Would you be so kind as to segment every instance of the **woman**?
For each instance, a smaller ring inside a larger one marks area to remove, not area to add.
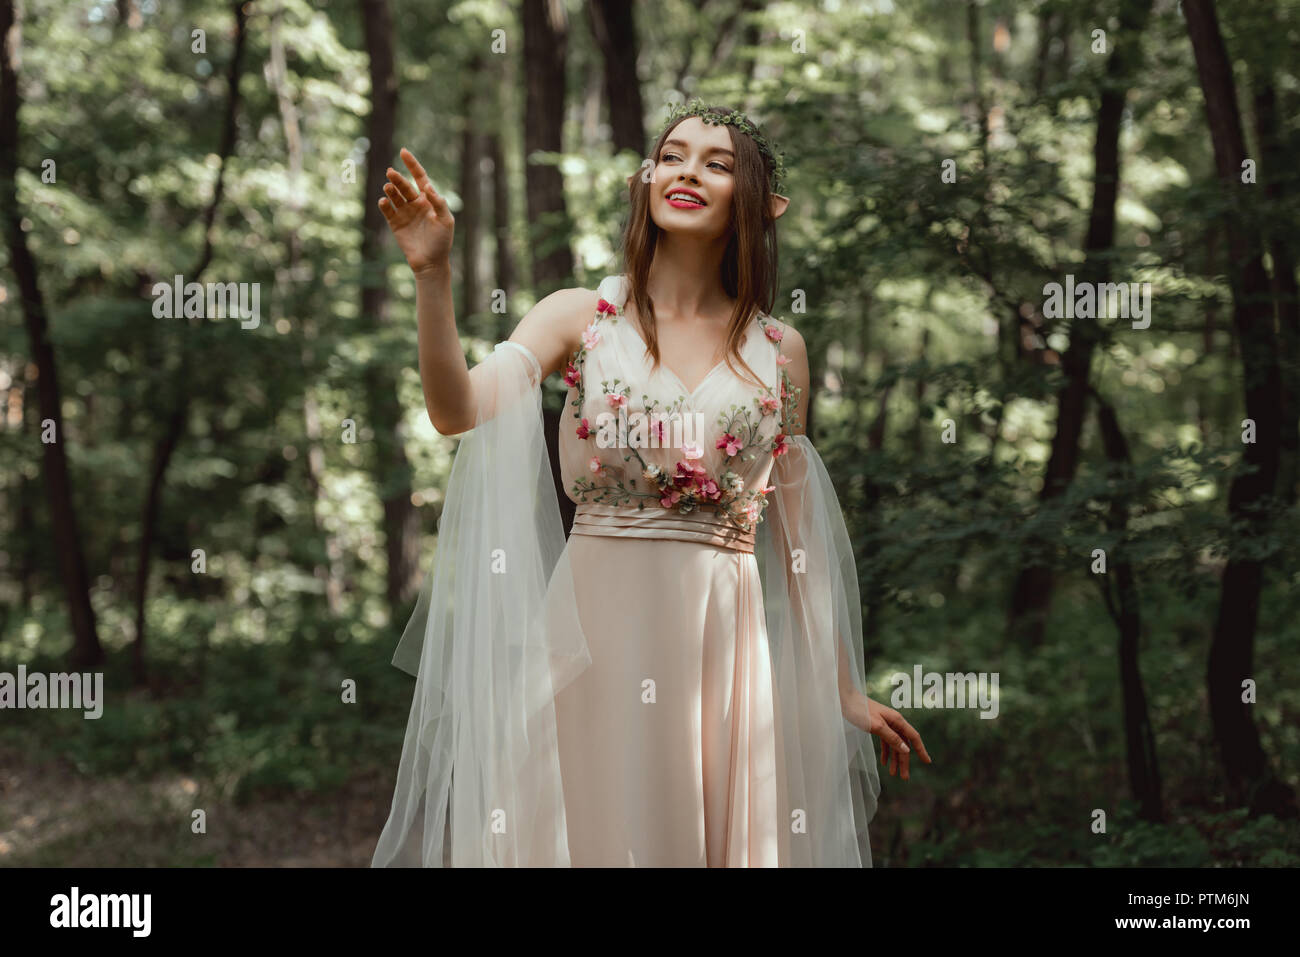
[[[486,360],[468,369],[454,324],[450,280],[453,217],[413,154],[401,151],[415,183],[390,168],[380,206],[417,280],[420,370],[429,417],[442,435],[469,433],[458,449],[440,522],[436,559],[393,661],[418,677],[392,808],[373,865],[776,866],[870,866],[868,828],[880,787],[868,732],[881,737],[881,760],[907,780],[911,745],[928,762],[920,737],[898,713],[865,696],[858,589],[849,539],[825,467],[804,434],[809,376],[803,338],[768,314],[777,290],[775,224],[790,202],[778,193],[783,166],[774,148],[742,114],[693,102],[675,111],[643,170],[629,178],[631,211],[624,238],[625,270],[591,290],[564,289],[541,300]],[[540,382],[559,371],[570,388],[559,440],[563,484],[577,506],[572,535],[564,540],[542,431]]]

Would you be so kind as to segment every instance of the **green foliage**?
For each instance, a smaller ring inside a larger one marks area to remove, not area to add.
[[[877,864],[917,866],[1295,866],[1300,852],[1296,823],[1229,810],[1206,703],[1206,659],[1228,557],[1257,557],[1265,571],[1254,658],[1260,688],[1254,719],[1282,781],[1300,788],[1299,512],[1279,501],[1263,533],[1243,540],[1228,523],[1227,488],[1242,468],[1242,383],[1219,215],[1228,205],[1215,173],[1195,64],[1180,15],[1154,16],[1142,38],[1143,66],[1124,102],[1115,244],[1101,259],[1117,281],[1153,283],[1153,323],[1145,330],[1119,319],[1099,322],[1089,381],[1116,414],[1132,459],[1124,471],[1107,461],[1090,398],[1075,479],[1060,497],[1040,497],[1075,321],[1044,316],[1044,285],[1084,271],[1098,105],[1109,58],[1089,50],[1097,24],[1118,44],[1118,0],[961,5],[940,2],[740,5],[676,1],[636,7],[646,132],[659,129],[665,101],[693,98],[746,111],[784,151],[792,206],[780,222],[781,291],[774,311],[807,339],[814,379],[813,437],[835,480],[857,554],[873,696],[888,701],[891,674],[913,669],[1000,674],[999,718],[983,721],[975,711],[908,711],[935,759],[903,784],[887,775],[873,834]],[[410,493],[432,535],[456,444],[434,432],[423,410],[411,276],[391,247],[362,263],[363,179],[368,156],[369,66],[356,5],[289,0],[251,5],[234,152],[225,165],[205,280],[261,283],[261,324],[154,318],[152,285],[192,271],[204,254],[203,218],[216,184],[234,26],[229,3],[210,0],[148,5],[138,30],[116,25],[112,5],[27,0],[22,33],[19,199],[56,352],[75,501],[113,703],[96,722],[68,712],[6,712],[0,747],[87,779],[129,786],[137,814],[107,804],[83,832],[50,834],[22,863],[214,864],[216,855],[187,841],[181,803],[149,788],[182,775],[206,798],[254,810],[286,795],[324,806],[366,774],[391,775],[404,731],[412,681],[388,663],[405,616],[385,598],[384,497]],[[481,359],[534,303],[524,167],[553,162],[564,175],[577,285],[591,287],[615,267],[635,153],[611,150],[605,109],[592,110],[603,60],[571,2],[565,149],[524,157],[522,28],[511,4],[392,0],[399,85],[397,144],[412,147],[458,216],[458,279],[465,256],[460,145],[466,130],[500,137],[508,191],[503,234],[481,223],[480,264],[507,250],[518,264],[505,307],[461,326],[470,360]],[[72,640],[44,490],[27,340],[7,246],[0,244],[1,493],[6,503],[0,559],[0,668],[61,669]],[[1218,4],[1254,156],[1253,93],[1272,80],[1286,157],[1300,144],[1294,50],[1300,3]],[[1162,776],[1166,821],[1142,821],[1129,790],[1112,603],[1119,564],[1133,568],[1142,618],[1141,665]],[[182,398],[191,412],[164,481],[147,603],[149,688],[136,688],[129,667],[142,513],[158,442]],[[1029,649],[1007,638],[1007,599],[1017,571],[1030,560],[1053,570],[1057,587],[1043,645]],[[1290,165],[1271,200],[1257,187],[1234,195],[1254,234],[1295,240],[1300,169]],[[376,382],[396,382],[410,474],[380,462],[372,416]],[[361,313],[362,275],[388,277],[390,323]],[[273,13],[284,43],[284,90],[271,85]],[[321,572],[332,564],[343,590],[337,615],[328,613]],[[301,168],[289,156],[287,102],[299,128]],[[358,704],[339,701],[344,679],[357,681]],[[1091,833],[1093,809],[1107,811],[1107,834]],[[509,52],[483,58],[497,28]],[[207,53],[191,53],[192,30],[206,31]]]

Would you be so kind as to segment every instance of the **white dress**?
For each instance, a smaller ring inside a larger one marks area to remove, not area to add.
[[[563,540],[541,429],[539,363],[524,347],[503,342],[488,359],[496,386],[458,452],[439,530],[438,555],[393,661],[419,675],[391,814],[375,853],[374,865],[773,866],[870,866],[868,827],[880,788],[871,739],[840,713],[840,690],[863,689],[860,610],[853,555],[832,485],[809,439],[785,433],[796,403],[778,359],[783,325],[759,315],[746,331],[739,353],[762,386],[719,362],[691,392],[666,365],[654,369],[634,322],[621,314],[629,291],[625,276],[602,281],[600,305],[566,372],[568,402],[560,433],[561,472],[566,493],[577,503],[571,538]]]

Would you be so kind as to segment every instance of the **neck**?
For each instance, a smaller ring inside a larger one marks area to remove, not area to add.
[[[730,312],[731,304],[721,282],[721,267],[728,237],[706,240],[660,231],[647,282],[647,291],[653,301],[657,315],[688,317],[723,316],[723,322]]]

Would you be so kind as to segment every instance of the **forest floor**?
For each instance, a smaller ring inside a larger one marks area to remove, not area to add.
[[[242,804],[202,799],[200,782],[184,775],[89,777],[63,758],[34,761],[31,756],[0,745],[0,867],[58,866],[63,867],[174,866],[258,867],[367,867],[392,800],[392,774],[377,771],[361,774],[336,791],[263,799]],[[206,813],[206,834],[191,833],[192,812],[199,807]]]

